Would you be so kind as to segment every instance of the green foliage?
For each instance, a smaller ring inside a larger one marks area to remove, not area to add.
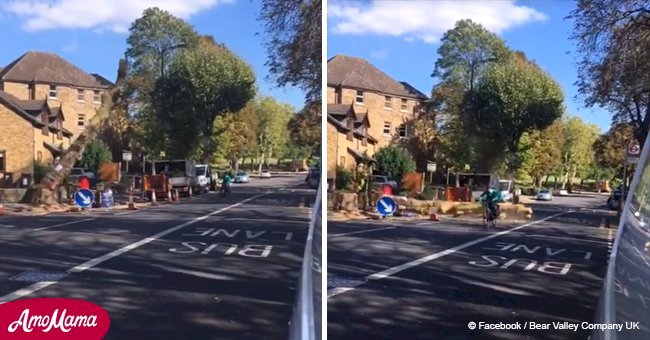
[[[488,69],[478,84],[475,92],[466,96],[466,102],[472,113],[470,117],[477,134],[495,143],[504,145],[507,149],[506,157],[509,171],[513,172],[521,167],[520,160],[516,157],[521,136],[527,132],[544,129],[549,126],[564,113],[564,96],[561,88],[558,83],[536,65],[528,61],[520,54],[515,53],[505,62],[497,64]]]
[[[302,146],[309,149],[309,156],[320,155],[321,153],[321,128],[322,124],[321,119],[321,106],[320,102],[314,102],[307,105],[301,111],[294,115],[288,123],[287,127],[291,135],[291,142],[297,146]]]
[[[291,118],[294,109],[290,105],[278,103],[275,99],[269,97],[264,97],[257,103],[256,112],[259,124],[257,132],[258,143],[262,155],[265,161],[274,155],[279,155],[283,153],[289,141],[289,137],[287,133],[287,126]]]
[[[353,182],[354,178],[354,174],[352,170],[349,170],[339,165],[336,169],[336,180],[335,184],[336,188],[341,189],[346,189]]]
[[[48,172],[52,171],[53,167],[40,161],[35,160],[33,165],[34,167],[34,181],[35,183],[39,183],[44,177]]]
[[[619,124],[612,127],[609,131],[598,138],[594,144],[595,160],[598,165],[615,173],[622,174],[623,166],[626,160],[626,152],[628,144],[635,141],[635,129],[633,124]]]
[[[94,140],[86,146],[82,154],[81,160],[79,161],[79,165],[82,167],[97,173],[101,165],[112,161],[112,154],[109,148],[99,139]]]
[[[521,167],[516,178],[525,178],[529,176],[533,178],[537,186],[541,185],[541,178],[551,173],[562,164],[562,150],[564,146],[564,140],[565,140],[563,127],[561,121],[557,120],[550,126],[543,130],[535,130],[524,134],[520,141],[520,146],[518,156],[521,160]]]
[[[593,147],[600,133],[599,128],[592,124],[588,124],[578,117],[573,117],[566,119],[563,123],[565,141],[563,151],[562,163],[566,173],[573,175],[585,175],[585,171],[589,168],[594,161],[594,156]]]
[[[207,161],[215,149],[212,137],[214,121],[217,116],[242,109],[255,95],[255,77],[251,67],[223,45],[215,45],[208,39],[204,39],[194,48],[184,49],[170,66],[168,73],[164,78],[158,78],[154,93],[154,101],[157,115],[174,144],[182,147],[178,152],[189,151],[195,153],[200,151],[203,159]]]
[[[377,163],[377,172],[383,175],[400,179],[407,173],[415,170],[415,162],[409,152],[404,148],[393,146],[388,146],[381,149],[375,153],[374,157]]]
[[[268,60],[267,65],[272,78],[281,86],[291,85],[299,87],[305,91],[307,101],[315,101],[320,102],[322,85],[322,0],[262,0],[261,4],[260,19],[264,22],[267,35],[265,43],[268,50]]]

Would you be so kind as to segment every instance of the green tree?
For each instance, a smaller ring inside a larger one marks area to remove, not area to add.
[[[164,10],[154,7],[145,10],[140,18],[136,19],[130,27],[130,34],[127,40],[126,56],[129,64],[129,73],[123,87],[124,95],[128,102],[133,129],[133,138],[143,154],[156,157],[163,151],[167,151],[171,142],[168,135],[169,131],[162,129],[154,105],[154,91],[156,82],[159,78],[163,77],[182,49],[195,47],[199,42],[199,35],[190,24]]]
[[[310,159],[315,155],[321,155],[321,128],[322,124],[321,119],[322,115],[320,102],[315,102],[307,105],[299,112],[294,115],[290,120],[287,125],[293,145],[302,146],[308,149],[309,151],[307,155]]]
[[[375,153],[374,157],[377,163],[377,170],[380,174],[400,179],[407,173],[415,170],[415,162],[409,152],[403,148],[395,146],[388,146],[380,149]]]
[[[520,153],[524,154],[519,156],[522,160],[522,167],[521,171],[525,171],[533,180],[535,187],[541,187],[543,176],[548,176],[557,168],[562,164],[562,151],[565,139],[563,126],[560,120],[556,120],[553,124],[543,130],[535,130],[525,133],[520,141]]]
[[[486,141],[492,141],[491,149],[495,150],[494,146],[505,146],[505,158],[508,171],[512,176],[520,166],[520,161],[517,157],[520,144],[520,139],[524,133],[544,129],[549,126],[564,113],[564,98],[562,90],[558,83],[536,65],[528,61],[520,54],[515,53],[505,62],[494,65],[488,69],[478,84],[474,93],[466,96],[466,104],[474,114],[467,119],[475,129],[476,133]]]
[[[187,150],[192,154],[200,153],[200,157],[207,163],[216,146],[212,144],[212,136],[215,117],[226,113],[241,110],[255,95],[255,76],[250,65],[222,45],[216,44],[209,38],[202,40],[196,47],[182,50],[172,64],[164,77],[158,79],[154,93],[155,106],[157,114],[169,136],[179,148],[174,153],[181,153]]]
[[[322,0],[262,0],[259,18],[265,23],[266,37],[266,46],[268,50],[268,60],[266,64],[269,68],[270,74],[279,86],[284,86],[288,85],[297,86],[306,92],[306,98],[308,102],[320,102],[322,85]]]
[[[85,147],[81,158],[78,163],[79,166],[90,170],[97,173],[101,165],[112,161],[112,152],[104,142],[98,139],[95,139]]]
[[[626,154],[627,146],[635,140],[635,128],[633,124],[626,123],[622,123],[611,127],[609,131],[599,137],[594,144],[594,155],[596,162],[601,168],[609,170],[615,174],[622,175],[623,171],[623,167],[626,161]]]
[[[563,126],[565,139],[564,147],[562,152],[563,178],[563,188],[568,184],[572,183],[573,178],[581,174],[584,175],[594,161],[594,154],[593,150],[594,144],[600,134],[599,128],[592,124],[588,124],[578,117],[569,117],[563,122]]]
[[[268,158],[274,155],[281,155],[289,140],[286,132],[288,123],[291,118],[293,109],[290,105],[278,103],[274,98],[269,97],[265,97],[260,99],[256,106],[256,110],[259,123],[257,133],[262,161],[258,163],[261,171],[262,163],[268,166]]]
[[[630,123],[634,126],[635,136],[643,145],[650,126],[650,7],[649,1],[627,0],[610,1],[606,0],[579,0],[576,7],[568,18],[573,20],[574,28],[571,38],[577,42],[578,52],[581,58],[578,67],[579,79],[577,83],[579,91],[587,106],[601,106],[613,113],[613,124]]]
[[[485,148],[485,140],[476,134],[469,118],[474,115],[466,104],[466,97],[472,96],[476,86],[490,67],[507,59],[509,50],[504,41],[495,34],[490,32],[481,25],[470,20],[459,20],[454,28],[446,32],[438,49],[438,58],[432,75],[439,83],[433,87],[429,111],[435,113],[428,117],[424,116],[423,120],[428,118],[431,122],[418,122],[418,126],[423,126],[430,131],[429,138],[422,141],[425,145],[435,143],[439,145],[438,150],[432,150],[430,146],[427,151],[434,154],[448,166],[458,169],[463,169],[467,164],[482,171],[486,161],[495,158],[490,153],[501,148]]]
[[[213,155],[216,158],[224,158],[230,161],[233,168],[237,171],[239,170],[239,159],[247,155],[257,147],[257,134],[259,122],[256,110],[256,102],[250,101],[244,108],[234,113],[229,113],[215,118],[213,138],[216,149]]]

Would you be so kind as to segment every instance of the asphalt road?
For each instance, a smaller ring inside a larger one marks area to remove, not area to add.
[[[45,297],[60,297],[84,299],[105,308],[112,319],[107,339],[282,339],[287,337],[309,222],[309,208],[300,205],[314,201],[316,192],[305,188],[303,176],[288,175],[267,180],[252,179],[251,183],[234,185],[232,195],[225,197],[212,193],[185,200],[178,204],[167,204],[127,213],[110,212],[57,215],[42,217],[2,217],[0,224],[0,303],[22,298]],[[30,278],[46,282],[19,281],[20,275],[31,271],[41,273]]]
[[[532,329],[511,330],[469,329],[469,322],[499,324],[549,324],[553,322],[593,322],[614,230],[603,228],[603,218],[609,213],[601,209],[606,197],[586,195],[533,204],[536,210],[532,221],[500,223],[495,230],[484,230],[480,221],[451,220],[442,222],[422,222],[402,223],[373,221],[364,223],[328,222],[328,339],[585,339],[590,331],[586,330]]]

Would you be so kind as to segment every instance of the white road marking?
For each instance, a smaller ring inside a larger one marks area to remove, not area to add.
[[[89,221],[97,219],[95,218],[88,218],[90,219],[85,219],[81,220],[68,222],[40,228],[34,229],[31,231],[40,231],[63,226],[75,224]]]
[[[358,231],[346,233],[336,234],[332,235],[328,235],[328,237],[333,238],[331,237],[345,236],[350,235],[377,231],[390,229],[394,229],[397,227],[386,227],[384,228],[374,229]]]
[[[457,246],[455,247],[420,258],[370,275],[364,278],[366,281],[375,280],[380,280],[391,276],[403,271],[446,256],[488,240],[494,238],[531,226],[556,217],[574,212],[574,210],[570,210],[567,212],[563,212],[552,215],[545,218],[521,225],[517,227],[486,236]],[[328,291],[327,297],[329,298],[357,288],[354,288],[336,288]]]
[[[69,269],[67,273],[79,273],[96,266],[101,263],[128,252],[158,239],[185,227],[206,219],[211,216],[215,215],[241,205],[256,198],[267,195],[267,193],[256,195],[232,205],[223,208],[181,224],[170,228],[152,236],[141,240],[121,248],[99,257],[93,259]],[[0,305],[29,295],[48,286],[58,283],[58,281],[49,281],[45,282],[39,282],[0,297]],[[77,221],[77,223],[82,221]]]

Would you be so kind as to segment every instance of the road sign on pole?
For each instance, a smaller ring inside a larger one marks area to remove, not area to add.
[[[378,213],[383,216],[390,216],[394,214],[397,209],[397,205],[395,201],[391,198],[387,196],[384,196],[378,200],[376,207]]]
[[[628,145],[626,154],[627,156],[627,163],[635,164],[638,163],[639,158],[640,154],[640,145],[636,143],[632,143]]]
[[[86,208],[91,206],[94,200],[94,197],[93,192],[87,189],[80,189],[75,192],[74,197],[75,202],[78,206],[82,208]]]

